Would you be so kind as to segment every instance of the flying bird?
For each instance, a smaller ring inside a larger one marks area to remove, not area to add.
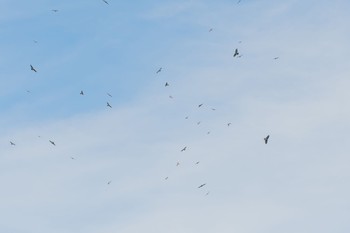
[[[49,141],[52,145],[57,146],[54,144],[56,143],[50,140]]]
[[[37,71],[31,64],[30,66],[32,71],[37,72]]]
[[[200,121],[198,121],[197,124],[198,125],[202,122]]]
[[[157,74],[161,72],[162,71],[162,67],[160,67],[156,73]]]
[[[264,138],[265,144],[267,144],[269,139],[270,135],[268,135]]]
[[[228,128],[231,124],[232,123],[227,123]]]
[[[166,82],[165,85],[165,87],[170,85]]]
[[[173,99],[173,96],[169,95],[169,98]]]
[[[165,180],[168,180],[168,177],[165,177]]]
[[[14,144],[11,140],[10,143],[12,146],[15,146],[15,142]]]
[[[186,150],[187,149],[186,145],[181,151],[182,152]]]
[[[107,107],[113,108],[112,107],[107,101]]]
[[[279,59],[279,57],[274,57],[274,61],[275,60]]]
[[[109,5],[109,4],[106,0],[102,0],[103,2]]]
[[[56,13],[57,12],[59,11],[56,9],[52,9],[52,11]]]
[[[69,157],[73,160],[75,160],[75,158],[73,157]]]
[[[200,107],[204,104],[199,104],[198,107]]]
[[[81,90],[80,95],[84,95],[84,92],[82,91]]]
[[[201,161],[197,161],[196,164],[199,164],[200,162]]]
[[[213,30],[213,28],[211,28],[210,27],[209,32],[212,32]]]
[[[233,57],[235,57],[239,55],[238,49],[235,49],[235,51]]]
[[[111,97],[113,96],[109,93],[106,94]]]
[[[188,119],[190,117],[186,116],[185,119]]]
[[[107,185],[111,184],[112,181],[109,181],[107,184],[109,184]]]
[[[200,188],[201,188],[207,184],[205,183],[199,186],[197,187]]]
[[[177,162],[176,166],[179,166],[180,164],[180,162]]]

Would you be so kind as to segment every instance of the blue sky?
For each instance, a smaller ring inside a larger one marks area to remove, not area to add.
[[[349,1],[243,0],[237,5],[237,1],[163,1],[153,0],[138,2],[109,0],[109,6],[101,0],[79,1],[21,1],[0,0],[0,69],[1,87],[0,182],[2,186],[0,197],[0,231],[15,233],[64,233],[208,232],[272,233],[349,232],[349,155],[349,66],[348,62],[350,29],[348,25]],[[233,54],[237,47],[242,57],[234,59]],[[265,146],[263,139],[269,133],[271,141]],[[30,70],[30,64],[37,68],[37,73]],[[112,108],[105,106],[108,101]]]

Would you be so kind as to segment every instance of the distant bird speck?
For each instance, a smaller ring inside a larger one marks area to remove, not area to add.
[[[186,145],[181,151],[182,152],[186,150],[187,149]]]
[[[37,72],[37,71],[31,64],[30,66],[31,70],[35,72]]]
[[[107,184],[109,184],[107,185],[111,184],[112,181],[109,181]]]
[[[235,51],[233,57],[235,57],[239,55],[238,49],[235,49]]]
[[[11,140],[10,143],[12,146],[15,146],[15,142],[14,144]]]
[[[160,73],[162,71],[162,67],[161,67],[157,70],[156,74]]]
[[[200,107],[204,104],[199,104],[198,107]]]
[[[180,164],[180,162],[177,162],[176,166],[179,166]]]
[[[212,32],[213,30],[213,28],[211,28],[210,27],[209,32]]]
[[[113,96],[109,93],[106,94],[111,97]]]
[[[112,107],[107,101],[107,107],[113,108]]]
[[[196,164],[198,165],[200,162],[201,161],[197,161]]]
[[[56,9],[52,9],[53,12],[57,13],[59,11]]]
[[[109,5],[109,4],[106,0],[102,0],[103,2]]]
[[[168,177],[165,177],[165,180],[168,180]]]
[[[173,96],[169,95],[169,98],[173,99]]]
[[[231,124],[232,123],[227,123],[228,128]]]
[[[57,146],[54,144],[56,143],[50,140],[49,141],[52,145]]]
[[[274,57],[274,61],[275,60],[279,59],[279,57]]]
[[[165,87],[169,86],[169,85],[166,81],[165,86]]]
[[[265,144],[267,144],[269,139],[270,135],[267,135],[264,139]]]
[[[82,91],[81,90],[80,95],[84,95],[84,92]]]
[[[202,183],[199,187],[198,185],[198,188],[201,188],[207,184],[205,183],[203,185]]]

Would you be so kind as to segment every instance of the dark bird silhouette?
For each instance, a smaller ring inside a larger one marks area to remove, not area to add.
[[[80,95],[84,95],[84,92],[82,91],[81,90]]]
[[[197,161],[196,164],[199,164],[200,162],[201,161]]]
[[[181,151],[182,152],[186,150],[187,149],[186,145]]]
[[[165,177],[165,180],[168,180],[168,177]]]
[[[156,73],[157,74],[161,72],[162,71],[162,67],[158,69]]]
[[[213,30],[213,28],[211,28],[210,27],[209,32],[212,32]]]
[[[269,139],[270,135],[268,135],[264,138],[265,144],[267,144]]]
[[[232,123],[227,123],[228,128],[231,124]]]
[[[274,57],[274,61],[275,60],[279,59],[279,57]]]
[[[235,51],[233,57],[235,57],[239,55],[238,49],[235,49]]]
[[[73,160],[75,160],[75,158],[73,157],[69,157]]]
[[[205,183],[203,185],[202,183],[199,187],[198,185],[198,188],[201,188],[207,184]]]
[[[173,99],[173,96],[169,95],[169,98]]]
[[[204,104],[199,104],[198,107],[200,107]]]
[[[53,12],[57,13],[59,11],[56,9],[52,9]]]
[[[166,81],[165,86],[165,87],[169,86],[169,85]]]
[[[111,97],[113,96],[109,93],[106,94]]]
[[[112,181],[109,181],[107,184],[109,184],[107,185],[111,184]]]
[[[31,64],[30,66],[32,71],[37,72],[37,71]]]
[[[198,125],[202,122],[200,121],[198,121],[197,124]]]
[[[112,107],[107,101],[107,107],[113,108]]]
[[[57,146],[54,144],[56,143],[50,140],[49,141],[52,145]]]
[[[103,2],[109,5],[109,4],[106,0],[102,0]]]
[[[10,143],[12,146],[15,146],[15,142],[14,144],[11,140]]]
[[[188,119],[190,117],[186,116],[185,119]]]
[[[180,164],[180,162],[177,162],[176,166],[179,166]]]

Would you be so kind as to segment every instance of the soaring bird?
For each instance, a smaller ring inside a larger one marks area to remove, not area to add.
[[[84,92],[82,91],[81,90],[80,95],[84,95]]]
[[[212,32],[213,30],[213,28],[211,28],[210,27],[209,32]]]
[[[162,71],[162,67],[160,67],[156,73],[158,74],[159,73]]]
[[[198,188],[201,188],[207,184],[205,183],[203,185],[202,183],[199,187],[198,185]]]
[[[231,124],[232,123],[227,123],[228,128]]]
[[[37,72],[37,71],[31,64],[30,66],[32,71]]]
[[[199,164],[200,162],[201,161],[197,161],[196,164]]]
[[[168,177],[165,177],[165,180],[168,180]]]
[[[186,145],[181,151],[182,152],[186,150],[187,149]]]
[[[239,55],[238,49],[235,49],[235,51],[233,57],[235,57]]]
[[[107,184],[109,184],[107,185],[111,184],[112,181],[109,181]]]
[[[165,87],[170,85],[166,82],[165,85]]]
[[[50,140],[49,141],[52,145],[57,146],[54,144],[56,143]]]
[[[14,144],[11,140],[10,143],[12,146],[15,146],[15,142]]]
[[[270,135],[268,135],[264,138],[265,144],[267,144],[269,139]]]
[[[113,96],[109,93],[106,94],[111,97]]]
[[[279,57],[274,57],[274,61],[275,60],[279,59]]]
[[[177,162],[176,166],[179,166],[180,164],[180,162]]]
[[[109,5],[109,4],[106,0],[102,0],[103,2]]]
[[[107,101],[107,107],[113,108],[112,107]]]
[[[52,9],[52,11],[56,13],[57,12],[59,11],[56,9]]]
[[[204,104],[199,104],[198,107],[200,107]]]

